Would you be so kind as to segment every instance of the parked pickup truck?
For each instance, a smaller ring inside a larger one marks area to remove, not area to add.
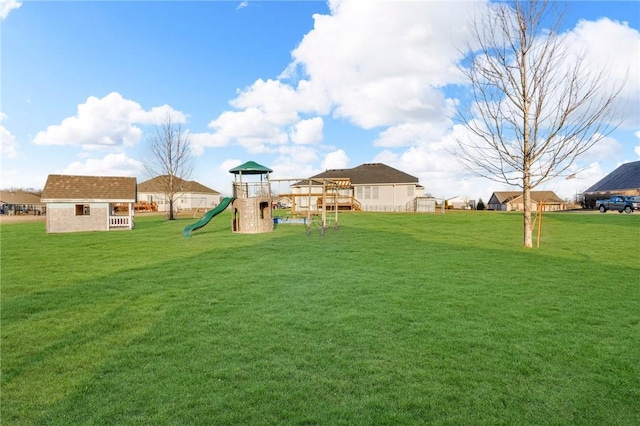
[[[607,210],[616,210],[620,213],[624,212],[625,213],[630,214],[634,210],[640,210],[640,197],[628,196],[614,195],[608,200],[596,200],[596,208],[602,213],[606,213]]]

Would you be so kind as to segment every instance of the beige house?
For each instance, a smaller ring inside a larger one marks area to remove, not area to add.
[[[174,178],[177,182],[176,186],[177,190],[174,201],[174,211],[185,210],[194,210],[198,209],[207,211],[220,205],[221,193],[205,186],[195,181],[188,181],[175,177]],[[139,184],[137,188],[138,196],[138,200],[149,203],[156,203],[158,207],[158,211],[165,212],[169,210],[169,202],[166,191],[162,189],[167,187],[168,175],[162,175],[146,181]]]
[[[7,215],[40,215],[46,212],[45,206],[41,201],[40,195],[22,190],[10,191],[0,191],[0,214]]]
[[[522,191],[501,191],[494,192],[487,203],[487,210],[514,211],[523,211],[524,207]],[[555,211],[566,210],[568,204],[552,191],[531,191],[531,210],[538,210],[541,203],[543,211]]]
[[[87,231],[107,231],[115,229],[134,229],[133,205],[136,200],[136,178],[130,177],[106,177],[59,175],[49,175],[41,199],[46,204],[47,210],[46,229],[48,233],[78,232]],[[115,204],[128,204],[127,214],[115,214]]]
[[[305,197],[305,194],[322,194],[322,181],[329,183],[334,182],[343,186],[336,188],[337,195],[332,200],[338,199],[339,208],[353,210],[388,212],[395,212],[416,211],[416,200],[422,196],[423,187],[419,182],[418,178],[381,163],[366,163],[354,168],[348,169],[332,169],[298,182],[292,186],[296,201],[300,205],[298,210],[308,208],[315,210],[322,208],[323,200],[320,196]],[[342,185],[342,182],[351,182],[347,185]],[[330,199],[326,204],[330,206]]]
[[[457,196],[445,200],[448,208],[455,209],[475,209],[475,200],[470,199],[469,197],[461,196]]]

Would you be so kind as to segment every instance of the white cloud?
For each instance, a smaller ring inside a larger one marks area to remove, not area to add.
[[[16,158],[18,154],[17,150],[18,144],[14,136],[4,126],[0,126],[0,152],[2,157],[9,158]]]
[[[236,8],[236,10],[240,10],[245,8],[248,7],[249,4],[248,1],[243,1],[239,3],[239,4]]]
[[[168,116],[176,123],[183,123],[187,120],[183,113],[177,111],[166,105],[155,107],[148,111],[144,110],[137,102],[123,98],[119,93],[113,92],[100,99],[93,96],[89,97],[85,103],[78,105],[77,115],[66,118],[58,125],[51,125],[45,130],[37,133],[33,142],[40,145],[72,145],[81,146],[86,149],[128,146],[136,144],[142,138],[142,130],[135,124],[150,125],[158,125]]]
[[[225,111],[208,124],[212,131],[211,136],[202,135],[199,140],[195,140],[196,152],[202,152],[204,147],[217,147],[237,143],[251,153],[266,153],[275,151],[274,147],[290,143],[287,127],[298,125],[301,121],[299,113],[326,114],[329,110],[329,103],[325,93],[303,80],[295,88],[276,80],[265,80],[259,79],[253,85],[238,92],[238,96],[229,102],[238,111]],[[301,133],[294,131],[295,143],[314,143],[318,135],[312,132],[319,131],[317,120],[302,124]],[[306,142],[304,138],[311,138]]]
[[[461,81],[455,62],[460,58],[459,46],[464,45],[469,36],[467,22],[468,14],[478,2],[463,3],[455,2],[444,7],[434,2],[408,2],[404,3],[382,2],[339,1],[330,3],[331,15],[314,15],[315,25],[292,53],[293,60],[277,80],[258,80],[252,85],[240,91],[230,103],[236,110],[224,112],[210,123],[215,138],[203,138],[199,148],[237,143],[251,153],[271,152],[274,146],[287,144],[318,143],[320,121],[308,121],[300,115],[315,115],[317,120],[333,111],[333,116],[346,118],[362,128],[429,123],[435,128],[446,124],[453,110],[440,88],[447,84]],[[380,145],[396,144],[383,136]],[[306,78],[298,79],[299,70]],[[291,130],[289,137],[283,129]]]
[[[289,159],[293,162],[301,165],[308,164],[315,162],[318,158],[318,156],[315,148],[305,145],[294,145],[292,146],[286,146],[280,147],[279,152],[281,155],[279,159],[281,161],[284,159]]]
[[[460,47],[464,46],[469,37],[468,17],[478,2],[449,2],[445,8],[438,2],[381,2],[338,1],[330,3],[331,15],[314,15],[315,25],[293,52],[294,61],[288,69],[291,74],[299,66],[310,76],[311,83],[325,87],[336,107],[335,114],[365,128],[394,125],[407,122],[426,121],[438,122],[446,119],[446,101],[439,87],[460,81],[460,75],[455,65],[460,56]]]
[[[580,159],[583,161],[599,161],[603,159],[607,159],[616,158],[623,150],[622,145],[615,139],[611,137],[604,137],[585,153],[581,155]]]
[[[312,144],[322,142],[324,122],[321,117],[315,117],[310,119],[300,121],[292,126],[291,125],[290,138],[294,144]]]
[[[290,123],[287,121],[279,121],[268,113],[261,109],[256,107],[252,107],[241,111],[228,111],[223,113],[216,119],[208,124],[214,130],[215,140],[219,145],[227,145],[235,141],[251,153],[257,153],[268,152],[272,149],[271,145],[278,145],[287,143],[289,137],[283,127]]]
[[[2,157],[7,158],[15,158],[18,156],[17,147],[18,149],[18,144],[13,134],[7,129],[3,126],[0,125],[0,153]],[[0,111],[0,122],[7,119],[7,115]]]
[[[185,134],[189,139],[191,149],[194,155],[199,156],[204,155],[204,147],[210,147],[217,148],[227,146],[229,143],[229,139],[220,134],[204,133],[191,133],[187,131]]]
[[[83,162],[73,162],[62,171],[63,174],[78,175],[105,176],[135,176],[140,175],[143,171],[143,167],[141,162],[128,157],[122,152],[117,154],[109,154],[102,158],[96,159],[90,158]]]
[[[349,167],[349,159],[345,151],[341,149],[336,150],[327,154],[322,162],[322,168],[326,170],[331,169],[343,169]]]
[[[4,20],[12,10],[16,10],[21,7],[22,3],[22,2],[15,0],[0,0],[0,19]]]
[[[636,29],[630,28],[626,22],[613,21],[607,18],[602,18],[595,21],[581,20],[573,30],[569,31],[565,36],[572,55],[584,55],[584,64],[593,66],[592,72],[605,69],[606,73],[601,85],[603,90],[609,91],[621,88],[617,101],[617,108],[614,115],[614,119],[620,119],[624,127],[631,128],[640,126],[640,32]]]

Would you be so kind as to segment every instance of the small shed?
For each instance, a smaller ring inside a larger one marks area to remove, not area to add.
[[[47,233],[79,232],[88,231],[107,231],[117,229],[133,229],[134,223],[134,210],[133,205],[136,201],[136,178],[130,177],[105,177],[91,176],[49,175],[40,200],[47,205],[47,214],[46,227]],[[116,204],[129,204],[126,214],[117,214],[114,208]]]

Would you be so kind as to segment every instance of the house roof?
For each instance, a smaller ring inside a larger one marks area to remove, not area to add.
[[[552,191],[531,191],[531,197],[533,201],[537,203],[541,202],[548,203],[563,203],[565,202]],[[520,201],[521,202],[522,195],[522,191],[498,191],[493,193],[491,199],[495,197],[496,200],[501,204],[502,204]]]
[[[41,204],[41,197],[36,194],[20,190],[15,191],[0,191],[0,204]]]
[[[41,202],[68,202],[91,201],[128,202],[135,202],[136,198],[136,177],[96,176],[51,175],[50,175],[49,175],[42,194]]]
[[[354,168],[348,169],[331,169],[311,177],[311,179],[318,179],[325,178],[329,179],[344,178],[350,178],[353,185],[376,184],[413,183],[418,184],[419,179],[416,177],[381,163],[366,163]],[[306,181],[301,181],[296,185],[305,185]]]
[[[178,177],[174,177],[177,187],[180,188],[180,192],[189,193],[221,194],[220,192],[205,186],[195,181],[187,181]],[[161,175],[141,183],[137,185],[138,193],[153,193],[162,192],[163,184],[168,178],[168,175]]]
[[[247,175],[252,174],[264,174],[274,172],[270,169],[253,161],[249,161],[244,163],[229,170],[230,173]]]
[[[610,191],[634,189],[640,189],[640,161],[631,162],[623,164],[617,168],[595,184],[586,190],[585,193]]]

